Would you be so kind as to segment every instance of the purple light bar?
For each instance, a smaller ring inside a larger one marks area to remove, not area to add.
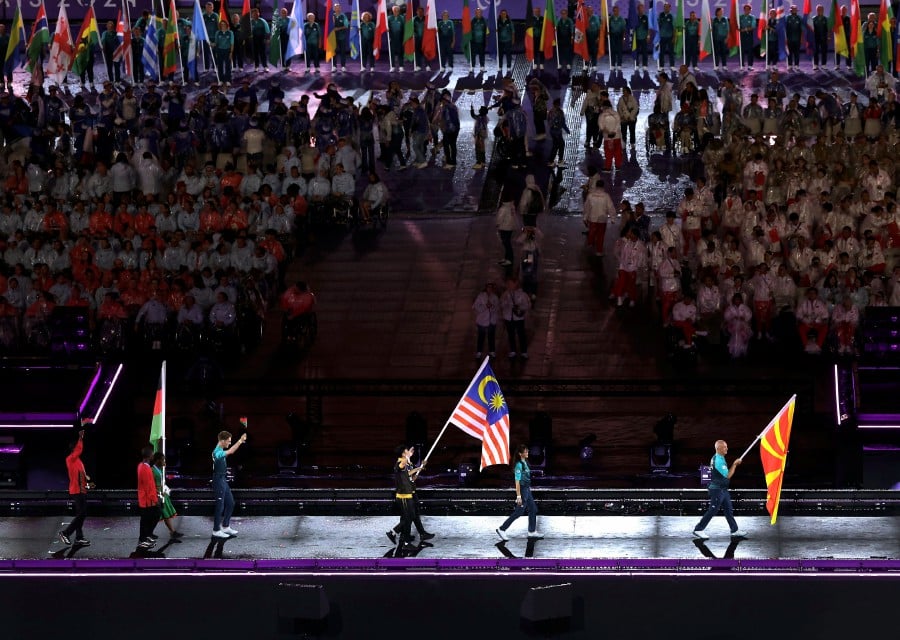
[[[78,413],[79,417],[83,415],[89,400],[100,379],[102,367],[98,364],[96,368],[95,374],[79,407]]]
[[[9,444],[11,445],[6,445],[0,446],[0,454],[6,454],[17,455],[21,453],[23,449],[22,445]]]
[[[514,571],[554,574],[577,572],[602,574],[619,573],[654,575],[671,574],[721,575],[726,574],[836,574],[884,572],[900,573],[900,559],[712,559],[632,559],[628,558],[604,559],[537,559],[531,558],[499,559],[423,559],[419,558],[325,559],[298,558],[255,560],[223,559],[148,559],[84,559],[8,560],[0,561],[0,579],[5,575],[51,574],[66,575],[74,573],[112,575],[167,573],[173,575],[270,573],[327,573],[331,574],[386,573],[392,572],[418,574],[412,568],[428,574],[474,572],[489,574]]]

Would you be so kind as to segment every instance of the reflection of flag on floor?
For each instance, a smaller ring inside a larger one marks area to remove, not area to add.
[[[482,441],[481,469],[492,465],[509,463],[509,432],[510,428],[508,407],[497,380],[494,375],[489,363],[489,358],[485,358],[475,376],[448,420],[466,433]]]
[[[773,419],[761,437],[760,452],[767,488],[767,496],[766,507],[771,517],[772,525],[776,521],[787,455],[796,399],[795,394]]]

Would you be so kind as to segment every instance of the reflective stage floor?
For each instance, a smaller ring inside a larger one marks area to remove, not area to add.
[[[503,545],[494,531],[504,519],[496,516],[425,516],[422,521],[437,536],[421,546],[414,544],[398,551],[384,533],[398,522],[395,516],[274,516],[233,518],[232,525],[240,534],[224,541],[210,536],[212,526],[209,517],[194,516],[179,518],[176,525],[185,537],[173,542],[162,524],[157,527],[158,545],[149,553],[135,551],[138,517],[88,518],[84,534],[92,541],[89,547],[65,547],[57,538],[57,532],[69,522],[68,517],[6,518],[0,521],[0,561],[52,559],[101,560],[146,557],[173,559],[215,558],[241,560],[322,559],[369,559],[399,556],[427,559],[492,559],[515,558],[556,559],[688,559],[732,557],[736,559],[900,559],[900,519],[893,517],[783,517],[772,527],[766,517],[736,517],[742,530],[748,534],[746,539],[732,541],[723,517],[715,518],[707,529],[710,539],[703,545],[691,539],[697,516],[539,516],[538,528],[546,537],[538,541],[526,539],[526,518],[522,518],[509,528],[510,541]]]

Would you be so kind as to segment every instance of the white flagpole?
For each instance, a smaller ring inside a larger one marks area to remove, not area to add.
[[[164,360],[161,366],[161,432],[160,450],[164,457],[166,454],[166,416],[167,374],[166,361]],[[162,477],[161,487],[165,488],[166,484],[166,480],[165,463],[161,469]]]
[[[787,408],[790,404],[796,400],[796,394],[794,394],[776,414],[775,416],[761,432],[739,458],[742,460],[761,439],[765,434],[775,423],[778,418]]]
[[[391,40],[389,22],[389,15],[387,11],[387,5],[385,2],[385,25],[386,29],[387,41],[389,57],[389,69],[393,70],[393,59],[391,47]],[[377,27],[377,20],[376,25]]]
[[[446,430],[452,421],[448,418],[439,434],[432,445],[422,462],[421,466],[424,466],[427,461]],[[490,356],[485,356],[485,357],[469,385],[466,386],[466,391],[470,388],[474,382],[480,375],[489,362]],[[465,396],[465,392],[451,413],[451,418],[462,402]]]
[[[497,6],[497,0],[493,0],[492,4],[495,24],[495,42],[496,52],[495,56],[498,64],[498,70],[502,62],[500,58],[499,41],[498,23]]]
[[[736,16],[738,23],[735,27],[738,32],[738,44],[739,54],[740,68],[743,69],[744,67],[744,62],[742,52],[742,33],[740,27],[740,16],[739,9],[738,0],[732,0],[734,4],[734,15]]]
[[[359,4],[359,0],[354,0],[355,7],[355,11],[356,12],[351,13],[351,27],[352,27],[353,13],[355,13],[356,17],[357,33],[356,37],[359,45],[358,53],[359,53],[360,70],[361,74],[364,70],[364,67],[362,51],[361,24],[361,13]]]
[[[606,20],[607,42],[607,54],[609,61],[610,71],[612,68],[611,39],[610,33],[608,0],[602,0],[604,5],[604,13]]]

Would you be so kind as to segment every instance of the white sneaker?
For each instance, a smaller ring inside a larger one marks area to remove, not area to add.
[[[369,69],[370,72],[374,72],[375,71],[374,66],[371,66]]]
[[[238,531],[228,526],[221,529],[227,534],[233,536],[238,534]]]
[[[496,532],[502,541],[508,541],[509,537],[504,530],[498,528],[497,527]]]
[[[510,358],[514,358],[517,356],[517,352],[513,351],[509,351],[508,353],[508,357]]]
[[[347,68],[344,66],[342,66],[341,69],[342,72],[347,72]]]
[[[221,538],[229,538],[230,536],[229,534],[222,529],[218,530],[214,530],[212,533],[213,538],[214,537]]]
[[[731,535],[732,538],[747,538],[748,536],[747,532],[744,531],[739,529],[739,530],[732,532]]]
[[[709,535],[702,531],[698,530],[694,530],[693,532],[693,536],[698,539],[703,540],[707,540],[709,539]]]
[[[544,535],[541,532],[537,531],[530,531],[532,532],[528,532],[527,537],[531,539],[543,539]]]
[[[428,167],[428,163],[427,162],[423,162],[416,165],[416,168],[421,169],[427,168]]]
[[[425,71],[430,72],[431,70],[430,65],[426,65],[425,67]]]

